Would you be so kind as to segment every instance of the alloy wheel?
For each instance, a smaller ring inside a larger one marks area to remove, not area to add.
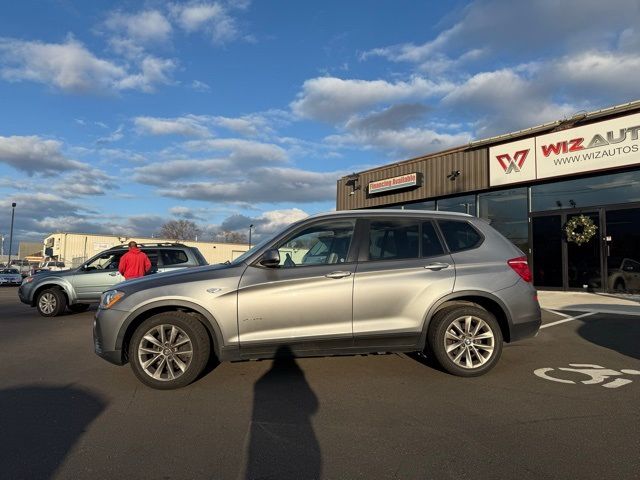
[[[38,303],[39,308],[42,313],[49,315],[53,313],[57,306],[57,300],[54,294],[47,292],[40,296]]]
[[[137,350],[139,364],[145,373],[155,380],[164,381],[172,381],[183,375],[190,366],[193,356],[193,348],[191,339],[181,328],[170,324],[162,324],[153,327],[145,333],[139,343]]]
[[[450,323],[445,332],[444,341],[444,345],[447,356],[458,366],[467,369],[472,369],[480,367],[488,362],[491,358],[493,354],[495,346],[495,337],[492,329],[483,319],[470,315],[457,318]]]

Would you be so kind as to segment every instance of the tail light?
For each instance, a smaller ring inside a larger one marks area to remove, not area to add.
[[[526,256],[522,256],[520,257],[514,258],[507,261],[508,265],[526,282],[532,282],[532,275],[528,265]]]

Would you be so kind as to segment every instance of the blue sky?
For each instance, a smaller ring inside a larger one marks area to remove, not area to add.
[[[99,1],[43,0],[4,3],[0,24],[0,193],[7,208],[0,209],[0,233],[8,235],[11,201],[17,201],[15,240],[40,239],[52,231],[111,232],[119,234],[150,235],[169,219],[187,217],[200,225],[207,240],[220,231],[243,231],[253,222],[260,236],[308,214],[335,208],[335,180],[347,173],[459,145],[475,139],[504,133],[639,98],[640,58],[640,1],[632,0],[448,1],[309,2],[291,1]]]

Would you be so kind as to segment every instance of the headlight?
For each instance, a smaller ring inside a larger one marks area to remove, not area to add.
[[[103,293],[101,297],[101,301],[99,307],[103,309],[108,309],[112,307],[122,299],[125,295],[125,293],[117,290],[110,290]]]
[[[22,281],[23,284],[30,283],[35,279],[31,276],[25,277]]]

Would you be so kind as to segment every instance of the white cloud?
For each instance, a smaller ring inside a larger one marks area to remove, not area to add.
[[[232,215],[225,219],[217,229],[219,231],[246,233],[249,225],[254,225],[253,233],[254,239],[258,241],[267,235],[272,234],[281,230],[291,224],[309,216],[305,211],[298,208],[287,209],[266,211],[257,216],[250,216],[238,214]]]
[[[320,77],[304,81],[302,90],[291,104],[292,111],[300,117],[331,122],[344,121],[354,114],[381,103],[387,103],[412,99],[421,99],[446,93],[453,87],[449,82],[437,83],[421,77],[413,77],[408,81],[400,81],[393,83],[383,80],[360,80],[352,79],[346,80],[333,77]]]
[[[62,152],[62,142],[55,140],[49,140],[36,136],[16,136],[4,137],[0,136],[0,163],[7,164],[30,175],[39,174],[45,174],[56,175],[63,171],[81,169],[86,170],[89,166],[80,162],[66,158]]]
[[[175,135],[201,137],[205,137],[211,135],[206,125],[207,117],[192,115],[172,118],[163,118],[143,116],[134,118],[134,123],[139,133],[154,135]]]
[[[172,83],[168,75],[177,67],[173,60],[147,56],[140,60],[137,72],[108,60],[98,58],[81,43],[70,37],[63,43],[46,43],[3,38],[0,42],[0,74],[5,80],[13,82],[30,81],[48,85],[68,93],[110,93],[130,89],[135,89],[148,92],[153,91],[156,85]]]
[[[223,44],[237,39],[240,35],[239,29],[235,18],[231,15],[227,6],[221,2],[200,2],[196,1],[187,3],[173,4],[170,9],[172,14],[179,26],[188,33],[192,33],[200,31],[204,32],[209,35],[213,43],[218,44]]]
[[[124,126],[120,125],[117,129],[110,133],[109,135],[101,137],[96,140],[96,144],[101,145],[116,142],[120,140],[124,137]]]
[[[191,88],[196,91],[201,92],[207,92],[211,90],[210,86],[206,83],[198,80],[194,80],[191,84]]]
[[[131,39],[146,44],[168,41],[172,32],[171,25],[160,11],[156,10],[146,10],[134,14],[130,13],[116,12],[111,13],[105,22],[106,27],[127,39]]]
[[[275,162],[286,162],[288,159],[287,152],[280,146],[273,144],[234,138],[222,138],[220,139],[194,140],[185,143],[185,147],[194,151],[214,151],[227,152],[229,161],[237,164],[246,165]]]

